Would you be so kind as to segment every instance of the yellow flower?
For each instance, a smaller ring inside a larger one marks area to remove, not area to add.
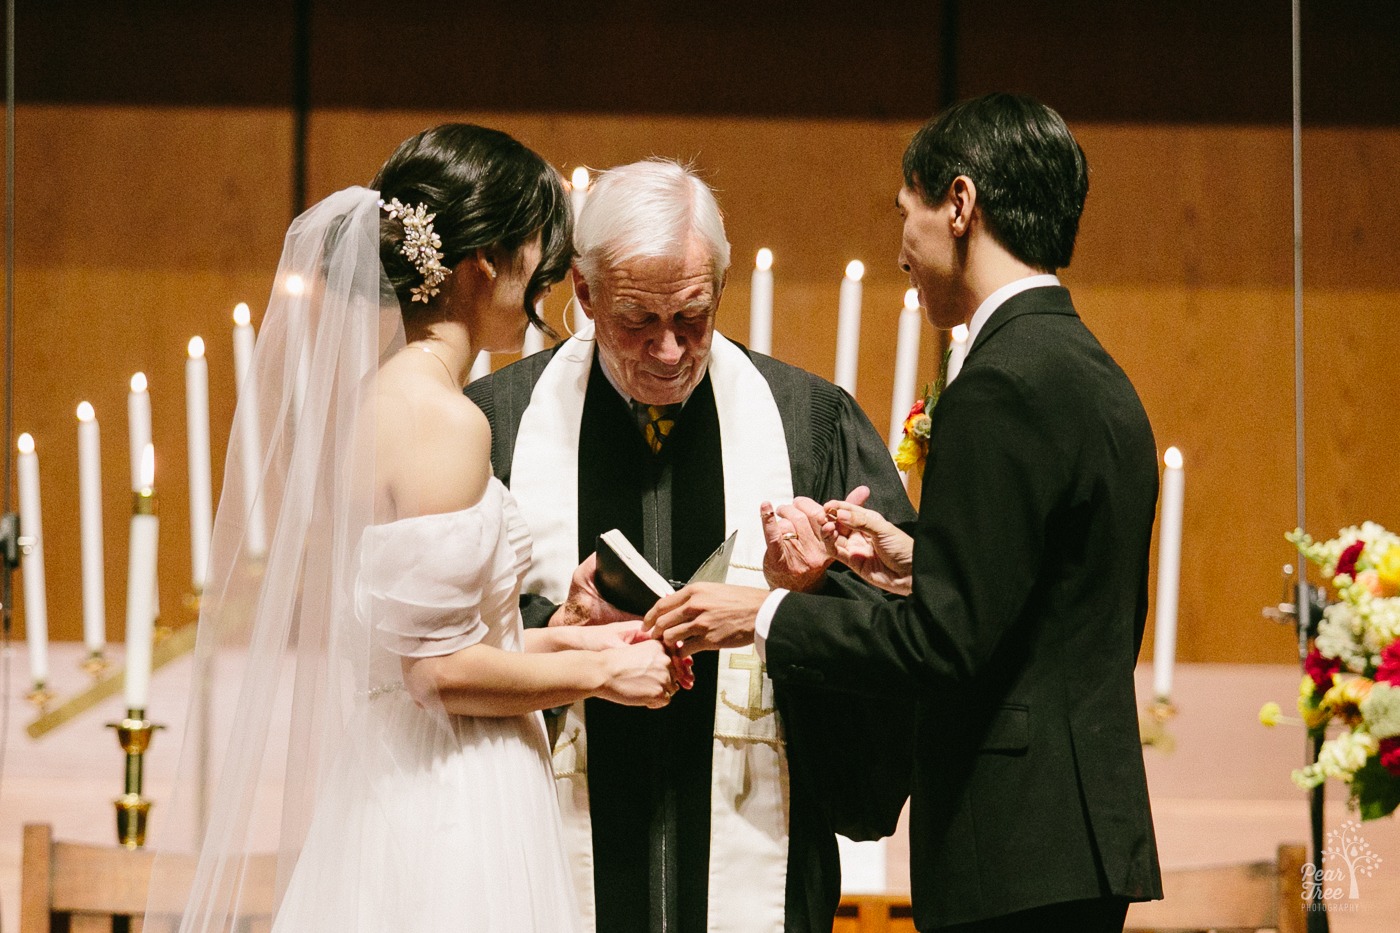
[[[1376,569],[1380,583],[1384,590],[1384,595],[1389,596],[1400,594],[1400,545],[1392,545],[1381,557],[1377,564]]]
[[[907,472],[921,461],[924,453],[920,442],[910,434],[906,434],[901,440],[896,450],[895,457],[895,464],[900,471]]]
[[[1261,724],[1267,727],[1273,727],[1277,725],[1281,717],[1282,712],[1280,706],[1275,702],[1271,701],[1264,704],[1260,710],[1259,717]]]
[[[931,427],[931,419],[929,415],[924,413],[920,413],[910,417],[906,422],[905,433],[921,438],[926,438],[929,436]]]
[[[1360,704],[1370,692],[1374,684],[1370,679],[1358,676],[1341,679],[1327,691],[1322,700],[1321,707],[1327,709],[1344,720],[1349,725],[1354,726],[1361,722]]]

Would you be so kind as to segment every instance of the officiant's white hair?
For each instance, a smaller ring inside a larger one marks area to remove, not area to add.
[[[611,264],[633,259],[680,255],[691,234],[699,236],[712,255],[715,279],[722,279],[730,263],[730,251],[720,209],[710,187],[686,167],[670,159],[654,158],[613,168],[601,174],[591,187],[573,232],[577,267],[591,288],[597,283],[599,275]]]

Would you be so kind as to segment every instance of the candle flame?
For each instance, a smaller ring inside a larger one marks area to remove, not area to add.
[[[195,336],[189,341],[188,348],[188,354],[191,359],[202,358],[205,353],[205,345],[203,340],[200,336]]]
[[[306,288],[304,279],[299,274],[292,274],[287,277],[284,284],[285,289],[288,294],[295,296],[299,296],[305,293]]]
[[[240,302],[235,307],[233,313],[233,319],[236,326],[247,326],[251,320],[251,316],[249,308],[246,303]]]
[[[964,324],[959,324],[954,327],[951,332],[951,337],[953,341],[960,343],[965,343],[969,339],[970,333],[968,326]]]
[[[580,192],[587,191],[590,185],[590,175],[587,168],[578,165],[571,173],[571,184],[573,189]]]
[[[919,308],[918,290],[914,288],[909,288],[904,295],[904,309],[913,311]]]
[[[147,391],[148,384],[147,378],[143,372],[137,372],[132,377],[130,383],[130,388],[132,393],[143,393]]]
[[[864,264],[859,260],[853,260],[846,266],[845,276],[854,281],[860,281],[863,277],[865,270]]]
[[[770,269],[773,264],[773,252],[767,247],[757,250],[755,266],[760,271],[765,271]]]
[[[77,418],[81,421],[85,422],[92,421],[96,415],[93,407],[88,401],[82,401],[77,407]]]
[[[27,433],[22,433],[17,440],[18,451],[23,454],[30,454],[34,452],[35,448],[35,444],[31,435]]]
[[[143,489],[149,490],[154,487],[155,465],[154,447],[152,443],[147,443],[143,450],[141,462],[141,481]]]
[[[1181,469],[1183,465],[1183,456],[1177,447],[1171,446],[1165,452],[1163,458],[1166,467],[1170,469]]]

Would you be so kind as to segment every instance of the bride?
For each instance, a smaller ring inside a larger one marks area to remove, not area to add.
[[[448,123],[401,143],[372,184],[335,193],[299,217],[289,230],[252,368],[240,391],[196,652],[196,669],[224,679],[241,660],[240,695],[207,819],[180,929],[222,930],[238,913],[256,847],[276,852],[277,930],[568,931],[577,925],[545,735],[539,711],[594,695],[633,705],[662,706],[691,675],[632,622],[523,631],[518,612],[519,576],[531,557],[528,533],[506,488],[491,475],[488,421],[461,391],[478,351],[517,351],[538,303],[567,270],[571,251],[568,201],[557,173],[539,156],[502,132]],[[181,872],[165,857],[157,861],[151,905]],[[187,789],[199,756],[186,741],[176,798]],[[242,496],[247,465],[254,464],[255,499]],[[581,600],[590,582],[586,564],[576,575]],[[291,722],[287,741],[272,724]]]

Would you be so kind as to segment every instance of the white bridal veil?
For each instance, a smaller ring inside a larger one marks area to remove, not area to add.
[[[147,927],[182,913],[181,931],[223,931],[254,902],[277,898],[285,888],[313,814],[316,789],[331,768],[351,768],[376,736],[356,733],[350,717],[371,686],[371,621],[357,616],[353,603],[358,544],[374,516],[374,425],[371,399],[379,362],[405,344],[400,308],[379,259],[379,193],[359,186],[332,195],[297,218],[289,229],[248,377],[238,400],[200,615],[191,699],[173,798],[156,808],[152,837],[158,844]],[[214,682],[220,696],[237,695],[236,703],[206,709]]]

